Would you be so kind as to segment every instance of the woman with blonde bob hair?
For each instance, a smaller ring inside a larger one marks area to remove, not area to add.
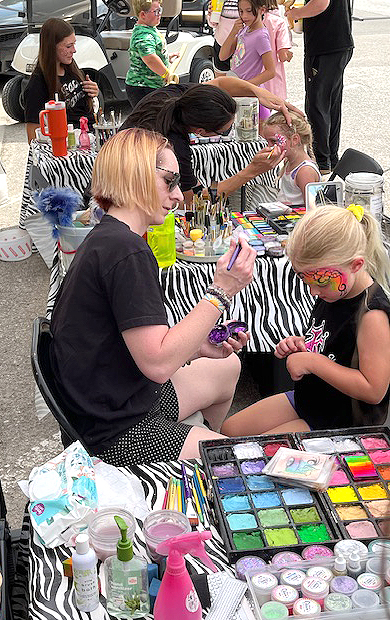
[[[312,295],[317,297],[305,336],[290,336],[277,344],[275,355],[280,359],[286,358],[288,371],[295,382],[294,390],[264,399],[231,417],[223,425],[222,432],[229,435],[242,435],[318,429],[346,428],[356,426],[383,424],[386,419],[389,402],[390,360],[390,342],[389,259],[381,240],[378,224],[371,214],[358,205],[350,205],[346,210],[332,205],[309,211],[296,226],[287,245],[287,252],[296,273],[309,287]]]
[[[209,343],[208,334],[235,294],[251,281],[256,252],[242,239],[242,249],[230,272],[226,268],[235,248],[234,241],[227,253],[218,261],[213,283],[200,301],[182,321],[169,329],[155,258],[143,237],[149,225],[159,225],[182,196],[179,186],[178,162],[167,140],[159,134],[142,129],[130,129],[118,133],[104,144],[95,161],[92,178],[92,194],[105,212],[101,221],[89,234],[78,250],[62,285],[53,310],[51,359],[58,386],[67,404],[67,414],[91,453],[116,466],[199,456],[198,440],[221,437],[217,433],[230,407],[240,370],[237,353],[246,343],[250,334],[239,334],[239,340],[230,339],[219,348]],[[182,421],[199,409],[213,430],[186,425]]]

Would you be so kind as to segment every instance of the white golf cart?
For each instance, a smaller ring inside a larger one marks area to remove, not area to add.
[[[78,12],[83,4],[86,10],[71,18],[77,36],[75,61],[99,85],[101,106],[108,101],[123,101],[127,100],[124,83],[129,64],[128,48],[132,31],[132,26],[135,22],[130,0],[103,0],[107,8],[104,18],[98,17],[96,0],[77,2]],[[202,82],[214,78],[212,58],[213,37],[206,33],[206,27],[184,28],[180,25],[181,0],[163,0],[162,28],[165,35],[169,54],[180,53],[180,60],[175,70],[181,82]],[[35,0],[27,0],[28,33],[16,49],[12,64],[18,74],[4,85],[2,98],[4,108],[8,115],[19,121],[24,121],[23,98],[23,90],[35,66],[39,47],[39,28],[43,22],[41,13],[39,17],[34,15]],[[50,16],[57,16],[66,19],[71,10],[66,0],[52,0],[54,6]],[[127,27],[123,30],[111,30],[111,25],[118,19]]]

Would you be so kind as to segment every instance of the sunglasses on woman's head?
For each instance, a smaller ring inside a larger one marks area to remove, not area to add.
[[[172,177],[174,178],[168,179],[164,177],[164,179],[168,187],[169,192],[172,192],[178,185],[180,181],[180,173],[174,172],[163,167],[157,166],[155,168],[169,173],[174,176]]]

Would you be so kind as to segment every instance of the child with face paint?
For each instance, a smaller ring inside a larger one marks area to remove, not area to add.
[[[288,205],[303,205],[305,201],[305,188],[307,183],[319,181],[321,177],[317,164],[313,161],[312,134],[309,122],[304,118],[296,114],[291,115],[293,124],[289,127],[281,113],[275,113],[263,122],[262,134],[270,146],[278,145],[286,150],[284,164],[280,174],[280,181],[277,199]]]
[[[275,352],[277,358],[286,360],[288,371],[295,382],[294,391],[279,394],[263,399],[226,420],[221,430],[224,435],[234,436],[301,431],[384,424],[389,404],[390,360],[390,314],[389,285],[390,263],[380,237],[379,227],[375,219],[359,205],[350,205],[347,210],[331,205],[309,211],[296,226],[287,244],[287,252],[296,273],[309,287],[316,299],[305,336],[289,336],[278,343]]]

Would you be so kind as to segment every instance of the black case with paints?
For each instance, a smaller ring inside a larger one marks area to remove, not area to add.
[[[243,555],[258,555],[269,561],[278,552],[288,549],[299,553],[313,541],[303,541],[300,535],[303,527],[325,527],[328,539],[324,540],[315,540],[316,543],[333,547],[342,535],[337,527],[333,513],[328,511],[328,507],[319,493],[307,490],[311,498],[307,503],[287,503],[284,498],[286,491],[294,487],[281,485],[274,480],[274,487],[250,489],[248,478],[252,475],[262,476],[261,471],[257,474],[243,472],[243,463],[261,461],[268,462],[272,456],[265,455],[252,459],[248,458],[240,459],[235,456],[232,446],[248,442],[254,442],[265,448],[271,444],[278,444],[297,449],[298,445],[292,433],[274,435],[232,438],[204,441],[200,442],[200,452],[207,480],[209,497],[213,505],[213,512],[212,516],[223,539],[229,563],[234,563]],[[236,471],[231,479],[242,479],[242,489],[234,491],[221,490],[220,481],[229,477],[215,477],[213,468],[225,464],[235,465]],[[272,536],[272,530],[287,528],[297,542],[286,545],[270,545],[266,535]],[[284,513],[283,522],[278,525],[263,525],[259,515],[264,510],[282,509]],[[237,530],[230,527],[228,517],[244,514],[253,515],[255,524],[250,528]],[[225,510],[223,500],[232,496],[247,496],[248,508]],[[268,493],[275,494],[279,503],[267,506],[255,506],[253,495]],[[234,541],[238,534],[251,536],[261,544],[246,548],[238,549]],[[302,509],[314,509],[318,518],[314,521],[297,522],[293,517]]]
[[[347,527],[356,522],[367,521],[371,523],[375,531],[372,536],[357,538],[367,543],[376,538],[390,537],[390,462],[380,463],[373,463],[377,473],[375,477],[355,479],[352,472],[344,461],[344,456],[352,456],[359,453],[367,456],[371,459],[370,455],[385,451],[390,451],[390,429],[384,426],[369,427],[316,431],[296,433],[295,436],[300,449],[305,450],[304,440],[327,438],[337,441],[341,439],[352,439],[359,447],[359,451],[334,451],[333,454],[339,458],[339,469],[345,473],[348,483],[333,485],[329,485],[329,489],[350,486],[354,491],[356,499],[344,502],[338,501],[334,502],[329,495],[328,491],[322,493],[328,507],[337,523],[343,538],[352,538]],[[368,487],[379,484],[386,496],[368,499],[363,499],[359,492],[359,488]],[[368,438],[381,439],[389,445],[378,448],[368,448],[361,442]],[[357,509],[356,518],[352,519],[343,519],[338,511],[350,507]],[[371,513],[374,504],[385,500],[386,504],[383,510],[386,514],[382,516],[375,516],[375,512]],[[386,469],[389,478],[384,477]],[[309,445],[306,450],[311,451]],[[385,528],[384,532],[381,527]]]

